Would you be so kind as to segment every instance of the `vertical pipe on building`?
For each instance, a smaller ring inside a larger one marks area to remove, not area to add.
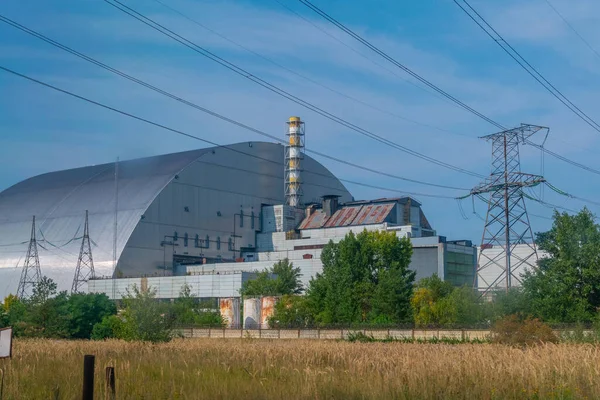
[[[299,207],[302,203],[302,182],[301,178],[302,164],[305,142],[304,122],[298,117],[290,117],[287,123],[288,127],[287,131],[288,141],[285,148],[285,192],[286,204],[293,207]]]

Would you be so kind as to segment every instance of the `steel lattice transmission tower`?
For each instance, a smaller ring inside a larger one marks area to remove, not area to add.
[[[91,246],[89,234],[88,210],[85,211],[85,220],[84,231],[79,255],[71,290],[71,294],[83,292],[82,287],[86,284],[89,279],[95,278],[95,274],[91,249]]]
[[[546,127],[523,124],[520,127],[482,137],[482,139],[492,142],[492,169],[490,177],[471,190],[471,195],[480,197],[489,193],[488,209],[485,222],[477,268],[478,288],[484,288],[484,294],[491,290],[503,287],[507,290],[513,286],[513,280],[520,282],[519,274],[526,268],[536,268],[537,260],[537,253],[524,199],[524,188],[538,185],[546,181],[543,176],[524,173],[520,171],[519,145],[524,144],[529,137],[542,130],[549,131]],[[517,245],[527,246],[526,252],[520,250],[518,255],[513,251]],[[500,270],[501,273],[490,278],[489,269]],[[503,250],[498,252],[498,247]]]
[[[41,271],[37,246],[36,233],[35,216],[33,216],[32,224],[31,235],[26,256],[17,291],[17,298],[24,299],[28,297],[32,294],[34,286],[41,280]]]

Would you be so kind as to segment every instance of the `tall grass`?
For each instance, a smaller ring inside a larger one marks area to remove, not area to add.
[[[600,348],[592,345],[552,344],[523,349],[487,344],[471,345],[380,343],[355,343],[331,341],[292,341],[235,339],[227,340],[205,339],[186,339],[156,345],[110,341],[105,342],[33,340],[16,340],[13,360],[0,360],[0,367],[6,370],[4,399],[52,399],[58,387],[60,399],[75,399],[81,396],[83,354],[96,354],[96,398],[103,398],[104,367],[114,365],[117,379],[117,395],[119,399],[419,399],[588,398],[600,398]]]

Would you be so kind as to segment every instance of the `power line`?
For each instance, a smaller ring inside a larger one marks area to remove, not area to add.
[[[49,38],[6,17],[0,15],[0,21],[4,22],[20,30],[78,57],[108,71],[177,101],[217,118],[271,139],[284,143],[286,142],[281,138],[248,126],[232,119],[219,114],[150,84],[107,65],[97,60]],[[409,182],[448,189],[461,190],[467,189],[452,186],[435,184],[404,177],[367,167],[331,156],[315,150],[307,149],[306,151],[327,159],[349,166],[380,175]]]
[[[470,12],[458,2],[460,0],[453,0],[456,5],[460,8],[499,46],[516,62],[541,85],[564,105],[568,108],[596,131],[600,132],[600,125],[579,108],[551,83],[534,67],[513,47],[507,41],[469,4],[467,0],[461,0],[472,12]]]
[[[546,186],[547,186],[552,190],[561,195],[574,199],[587,203],[592,204],[598,206],[600,206],[600,202],[573,195],[564,191],[561,190],[547,182],[545,182]]]
[[[476,138],[463,133],[456,132],[432,125],[414,120],[401,115],[379,107],[343,92],[333,88],[294,70],[241,44],[229,38],[224,35],[192,18],[171,6],[159,0],[153,0],[159,4],[205,30],[238,47],[273,65],[294,75],[315,85],[325,89],[337,95],[379,112],[413,124],[429,128],[442,132],[465,137],[472,139]],[[419,86],[415,85],[417,87],[426,90]],[[408,82],[414,85],[414,83],[407,81]]]
[[[265,88],[270,91],[339,124],[374,140],[393,148],[416,157],[443,167],[462,173],[476,177],[484,177],[476,173],[450,164],[416,151],[385,138],[349,122],[290,93],[254,75],[240,67],[222,58],[149,18],[127,6],[117,0],[103,0],[108,4],[127,14],[155,30],[165,35],[189,48],[197,53],[202,55],[243,77]]]
[[[204,142],[219,147],[224,148],[242,154],[281,165],[283,164],[279,162],[237,150],[227,146],[220,145],[216,143],[161,124],[118,109],[90,99],[85,97],[49,84],[28,76],[12,70],[0,65],[0,70],[7,72],[43,86],[68,95],[89,103],[120,114],[171,132],[190,138]],[[448,196],[401,191],[396,189],[390,189],[348,180],[343,180],[349,183],[384,190],[406,194],[413,194],[423,196],[451,199],[455,197]],[[329,189],[341,190],[340,188],[328,187]],[[334,179],[333,176],[325,175],[327,178]],[[309,172],[318,175],[324,175],[314,172]]]
[[[572,25],[556,8],[549,0],[545,0],[545,1],[549,6],[562,20],[579,38],[598,58],[600,58],[600,54]]]
[[[427,88],[417,84],[395,72],[395,71],[389,68],[360,52],[335,36],[312,21],[291,8],[279,0],[273,0],[282,7],[290,12],[305,22],[340,44],[366,60],[379,67],[396,77],[404,81],[408,84],[414,87],[438,98],[457,108],[461,108],[460,106],[437,93],[432,91]],[[458,134],[455,131],[454,134]],[[469,137],[471,136],[465,135],[463,135]]]
[[[458,105],[467,111],[470,112],[489,123],[501,129],[506,129],[504,126],[474,109],[426,79],[399,62],[383,51],[359,35],[307,0],[298,0],[303,4],[364,45],[385,59],[404,71],[417,80]]]
[[[569,159],[561,155],[542,146],[532,142],[526,139],[525,143],[534,147],[542,151],[543,152],[572,165],[590,172],[600,175],[600,171],[577,162]]]

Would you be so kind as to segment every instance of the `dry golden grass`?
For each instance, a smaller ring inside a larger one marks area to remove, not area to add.
[[[81,396],[83,354],[96,354],[96,391],[98,399],[104,399],[103,384],[105,366],[115,366],[118,399],[417,399],[456,399],[551,398],[560,399],[581,398],[600,399],[600,348],[589,345],[547,345],[523,350],[499,345],[465,345],[378,343],[357,343],[322,341],[309,341],[186,339],[158,345],[112,341],[104,342],[32,340],[16,340],[13,360],[0,360],[0,367],[6,370],[4,399],[53,399],[55,388],[59,388],[59,399],[75,399]]]

